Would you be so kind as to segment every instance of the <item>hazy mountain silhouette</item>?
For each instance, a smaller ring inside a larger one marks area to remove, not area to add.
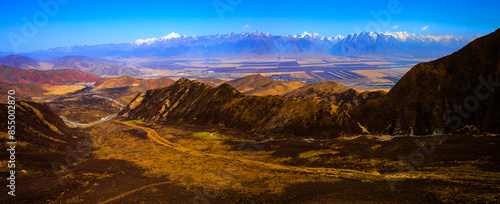
[[[20,55],[9,55],[4,57],[0,57],[0,65],[1,65],[18,68],[23,69],[40,69],[41,67],[38,60],[28,57]]]

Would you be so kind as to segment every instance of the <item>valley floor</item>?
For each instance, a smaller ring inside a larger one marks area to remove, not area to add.
[[[75,167],[68,169],[60,183],[55,176],[26,177],[18,179],[16,202],[35,203],[137,203],[143,202],[178,203],[362,203],[390,203],[495,202],[500,198],[499,136],[448,135],[446,141],[420,146],[416,145],[415,140],[423,141],[434,137],[399,137],[384,141],[366,137],[333,139],[320,141],[306,138],[289,137],[285,135],[275,135],[274,139],[257,142],[245,134],[232,129],[215,126],[196,126],[185,124],[147,124],[140,121],[123,121],[114,119],[104,123],[84,128],[92,137],[92,154]],[[417,157],[409,158],[413,151],[426,148],[433,151],[428,155],[424,155],[422,161],[414,161]],[[414,172],[403,161],[413,161]],[[8,198],[1,198],[2,202],[9,202]]]

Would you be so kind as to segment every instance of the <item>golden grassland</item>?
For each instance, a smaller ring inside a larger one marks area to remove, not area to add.
[[[397,169],[402,162],[389,158],[367,157],[356,154],[345,155],[345,145],[337,143],[328,144],[322,149],[305,149],[288,156],[273,156],[282,150],[258,149],[254,142],[241,137],[209,129],[205,130],[196,130],[184,127],[148,124],[137,121],[114,121],[86,128],[93,136],[96,149],[94,152],[96,159],[114,159],[130,161],[145,169],[144,176],[155,178],[169,177],[175,183],[190,189],[213,192],[216,197],[230,200],[236,191],[241,195],[252,195],[256,197],[267,195],[289,195],[297,185],[308,185],[312,183],[326,183],[334,185],[343,183],[346,179],[366,183],[385,183],[387,176],[379,173],[385,169]],[[443,202],[473,200],[480,202],[493,201],[500,197],[499,191],[486,193],[472,191],[464,185],[489,186],[488,188],[499,189],[500,173],[483,170],[473,166],[484,161],[476,160],[459,162],[451,166],[429,166],[410,173],[406,172],[391,174],[390,179],[406,179],[409,184],[413,181],[424,180],[449,183],[450,185],[426,188],[427,192],[437,196]],[[366,144],[367,154],[375,154],[386,149],[385,144]],[[237,151],[252,149],[256,151]]]
[[[217,191],[236,191],[251,195],[268,194],[278,194],[291,185],[303,182],[334,182],[338,181],[337,176],[324,176],[307,169],[291,168],[275,164],[254,161],[254,155],[244,155],[238,158],[239,152],[233,151],[228,151],[232,146],[223,145],[223,141],[196,137],[196,133],[179,130],[171,129],[172,134],[181,131],[180,135],[190,134],[192,138],[181,139],[173,146],[163,144],[160,140],[141,139],[128,135],[118,134],[109,128],[98,128],[91,131],[105,135],[115,135],[111,138],[97,138],[98,149],[95,153],[99,159],[122,159],[131,161],[146,169],[145,176],[162,177],[167,176],[177,183],[190,188],[212,188]],[[357,176],[365,177],[367,173],[361,173]],[[165,138],[176,137],[173,135],[169,135]],[[116,126],[123,126],[114,121]],[[184,148],[183,144],[191,145]],[[253,184],[251,189],[248,184]],[[128,126],[135,128],[139,126]],[[128,129],[122,127],[118,129]]]
[[[63,95],[77,91],[85,88],[85,86],[78,85],[68,86],[62,85],[64,86],[57,86],[45,85],[41,87],[49,92],[48,93],[44,93],[44,95]]]

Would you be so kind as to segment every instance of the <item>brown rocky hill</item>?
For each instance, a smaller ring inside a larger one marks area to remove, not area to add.
[[[115,88],[125,87],[134,86],[138,86],[143,80],[141,79],[128,76],[121,76],[119,77],[108,77],[102,78],[95,83],[94,86],[96,89]]]
[[[195,80],[203,83],[204,83],[213,87],[216,87],[228,81],[226,80],[215,78],[199,78]]]
[[[295,81],[280,81],[271,79],[258,74],[252,75],[227,82],[231,86],[240,92],[246,95],[254,95],[258,96],[273,95],[278,95],[283,94],[306,85],[306,83]]]
[[[164,87],[172,85],[175,81],[167,77],[160,78],[154,79],[146,79],[136,78],[128,76],[122,76],[118,77],[109,77],[103,78],[94,84],[95,90],[99,91],[102,95],[115,98],[123,103],[127,103],[137,95],[137,94],[147,90]]]
[[[142,91],[159,88],[169,86],[176,82],[172,79],[167,77],[161,77],[163,78],[151,79],[146,79],[137,87]]]
[[[128,76],[122,76],[118,77],[110,77],[102,78],[93,85],[98,89],[118,88],[129,87],[135,87],[134,89],[141,92],[146,90],[158,88],[168,86],[174,83],[175,81],[167,77],[151,79],[136,78]]]
[[[438,129],[448,132],[500,132],[500,79],[500,29],[492,33],[475,40],[453,54],[444,57],[430,62],[417,64],[382,98],[369,102],[353,112],[356,117],[370,131],[377,133],[408,134],[412,132],[419,135],[431,133]]]
[[[382,91],[369,91],[361,92],[349,87],[334,81],[329,81],[325,82],[311,83],[281,95],[284,97],[287,98],[294,98],[305,99],[317,97],[325,101],[340,107],[345,110],[352,110],[364,104],[370,100],[373,100],[384,96],[386,92]]]
[[[169,87],[146,91],[136,96],[121,113],[122,117],[129,119],[139,119],[144,121],[160,123],[165,122],[187,122],[197,124],[217,124],[255,133],[262,133],[271,131],[313,137],[335,137],[343,134],[360,133],[361,131],[357,123],[353,122],[345,111],[340,110],[335,106],[318,99],[301,100],[297,99],[287,99],[277,96],[246,96],[227,84],[223,84],[216,88],[211,87],[203,83],[182,78]]]

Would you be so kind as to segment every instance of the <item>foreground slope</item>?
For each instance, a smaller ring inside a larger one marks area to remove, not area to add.
[[[16,132],[16,137],[24,142],[29,142],[30,149],[56,149],[60,146],[68,142],[68,139],[72,139],[71,134],[71,129],[46,105],[25,100],[19,100],[16,105],[16,126],[20,128]],[[7,116],[7,104],[1,104],[1,108],[0,110],[3,115]],[[3,125],[2,131],[8,130],[6,129],[7,122],[1,124]],[[5,116],[2,120],[6,120]]]
[[[57,162],[60,164],[66,164],[67,147],[76,148],[77,143],[84,140],[85,134],[75,129],[69,128],[47,105],[24,100],[16,101],[15,125],[16,129],[15,138],[18,143],[16,149],[21,149],[21,153],[17,153],[16,157],[16,174],[20,170],[18,176],[25,177],[23,176],[46,175],[54,173],[52,166],[53,162]],[[0,113],[3,117],[0,120],[0,127],[1,141],[7,149],[6,141],[10,141],[7,132],[7,123],[8,109],[7,104],[0,104]],[[7,156],[2,156],[2,159],[7,159]],[[7,154],[10,152],[2,152],[2,154]],[[87,148],[83,146],[79,148]]]
[[[318,99],[301,100],[297,99],[287,99],[276,96],[245,96],[227,84],[223,84],[216,88],[211,87],[202,83],[185,79],[181,79],[169,87],[146,91],[136,96],[121,113],[124,118],[133,119],[138,119],[149,122],[186,122],[198,124],[217,124],[256,133],[268,134],[272,132],[287,133],[304,136],[324,137],[337,136],[342,134],[357,133],[361,131],[357,124],[351,120],[348,114],[334,106]]]
[[[385,132],[394,134],[409,133],[413,130],[415,134],[430,134],[437,128],[442,129],[446,132],[473,130],[473,132],[500,132],[499,120],[500,116],[500,110],[498,105],[500,101],[500,94],[498,94],[500,83],[500,29],[470,43],[457,52],[437,60],[426,63],[421,63],[415,66],[394,86],[388,94],[380,99],[369,102],[354,113],[361,123],[371,131],[380,133]]]

